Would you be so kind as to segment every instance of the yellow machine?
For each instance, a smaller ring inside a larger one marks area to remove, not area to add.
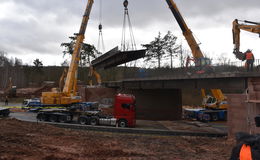
[[[213,109],[227,109],[228,105],[227,102],[227,98],[225,97],[220,89],[211,89],[211,92],[212,96],[208,95],[206,95],[205,89],[201,89],[201,94],[203,99],[202,104],[204,108]]]
[[[89,81],[89,85],[92,86],[93,84],[92,79],[91,79],[93,75],[94,75],[97,82],[97,85],[100,86],[101,84],[101,77],[99,73],[91,66],[89,68],[89,75],[88,75],[90,79]]]
[[[235,57],[241,60],[245,60],[245,55],[244,53],[240,51],[240,30],[244,30],[250,32],[259,34],[259,38],[260,36],[260,23],[249,21],[242,21],[240,22],[245,22],[240,24],[239,21],[240,20],[235,19],[233,22],[233,30],[232,28],[233,36],[233,40],[234,48],[233,53],[237,56]]]
[[[77,96],[77,74],[80,57],[80,51],[84,38],[84,36],[88,22],[90,14],[94,0],[88,0],[88,1],[84,15],[82,21],[79,33],[77,36],[76,42],[72,56],[72,58],[66,78],[65,85],[62,91],[53,90],[52,92],[43,92],[42,94],[41,101],[43,104],[64,105],[69,105],[73,103],[76,103],[81,101],[81,97]]]
[[[62,91],[65,84],[65,78],[67,74],[68,70],[67,72],[67,68],[66,67],[63,71],[63,72],[59,80],[59,91],[61,92]]]
[[[197,66],[210,65],[210,59],[206,58],[201,51],[199,46],[194,37],[191,30],[189,29],[180,12],[179,11],[177,6],[173,0],[166,0],[167,4],[168,2],[169,7],[178,23],[189,46],[192,52],[193,58],[195,61],[195,65]],[[212,96],[206,96],[205,90],[203,88],[202,91],[201,89],[202,93],[203,100],[205,103],[203,104],[205,108],[216,109],[226,109],[227,107],[226,99],[221,90],[219,89],[211,89]],[[213,100],[214,98],[214,102]]]

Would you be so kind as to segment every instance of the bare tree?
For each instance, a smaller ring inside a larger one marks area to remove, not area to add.
[[[164,40],[163,48],[165,49],[166,53],[166,57],[170,57],[170,66],[172,70],[173,67],[173,58],[178,56],[178,54],[181,54],[180,49],[180,45],[176,45],[177,37],[173,35],[169,30],[165,36],[164,35],[163,42]]]
[[[231,61],[230,60],[226,55],[228,54],[226,53],[222,53],[217,59],[217,63],[218,63],[222,65],[226,65],[229,64],[227,63]]]

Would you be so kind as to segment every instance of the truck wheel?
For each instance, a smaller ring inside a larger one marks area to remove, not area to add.
[[[51,122],[57,122],[58,118],[56,115],[51,115],[49,119]]]
[[[86,118],[82,117],[80,117],[78,121],[80,123],[78,124],[85,125],[87,122]]]
[[[126,127],[127,127],[127,121],[125,120],[119,120],[118,122],[118,126],[123,128]]]
[[[94,117],[93,116],[90,120],[90,124],[94,126],[94,125],[98,125],[98,119]]]

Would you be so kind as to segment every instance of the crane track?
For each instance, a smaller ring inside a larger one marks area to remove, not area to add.
[[[169,136],[184,136],[203,137],[227,137],[227,134],[225,133],[213,133],[195,132],[176,131],[158,130],[143,129],[129,128],[124,128],[112,127],[96,126],[92,126],[75,124],[57,123],[53,123],[47,122],[45,123],[49,124],[62,128],[72,129],[79,130],[84,130],[93,131],[106,132],[117,133],[136,134],[150,135]]]

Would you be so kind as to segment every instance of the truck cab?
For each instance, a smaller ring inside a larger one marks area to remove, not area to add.
[[[118,124],[118,126],[123,127],[134,127],[136,124],[136,101],[134,96],[133,95],[123,94],[117,94],[115,97],[114,112],[114,116],[117,120]]]
[[[42,104],[41,103],[39,98],[36,98],[32,99],[24,99],[22,103],[22,109],[27,109],[33,107],[41,107]]]
[[[113,116],[107,114],[103,114],[101,110],[93,111],[88,111],[82,112],[78,119],[78,123],[82,124],[93,125],[101,125],[110,126],[127,127],[135,127],[136,123],[135,116],[135,107],[136,109],[135,102],[135,98],[133,95],[123,94],[117,94],[115,97],[113,109]]]

